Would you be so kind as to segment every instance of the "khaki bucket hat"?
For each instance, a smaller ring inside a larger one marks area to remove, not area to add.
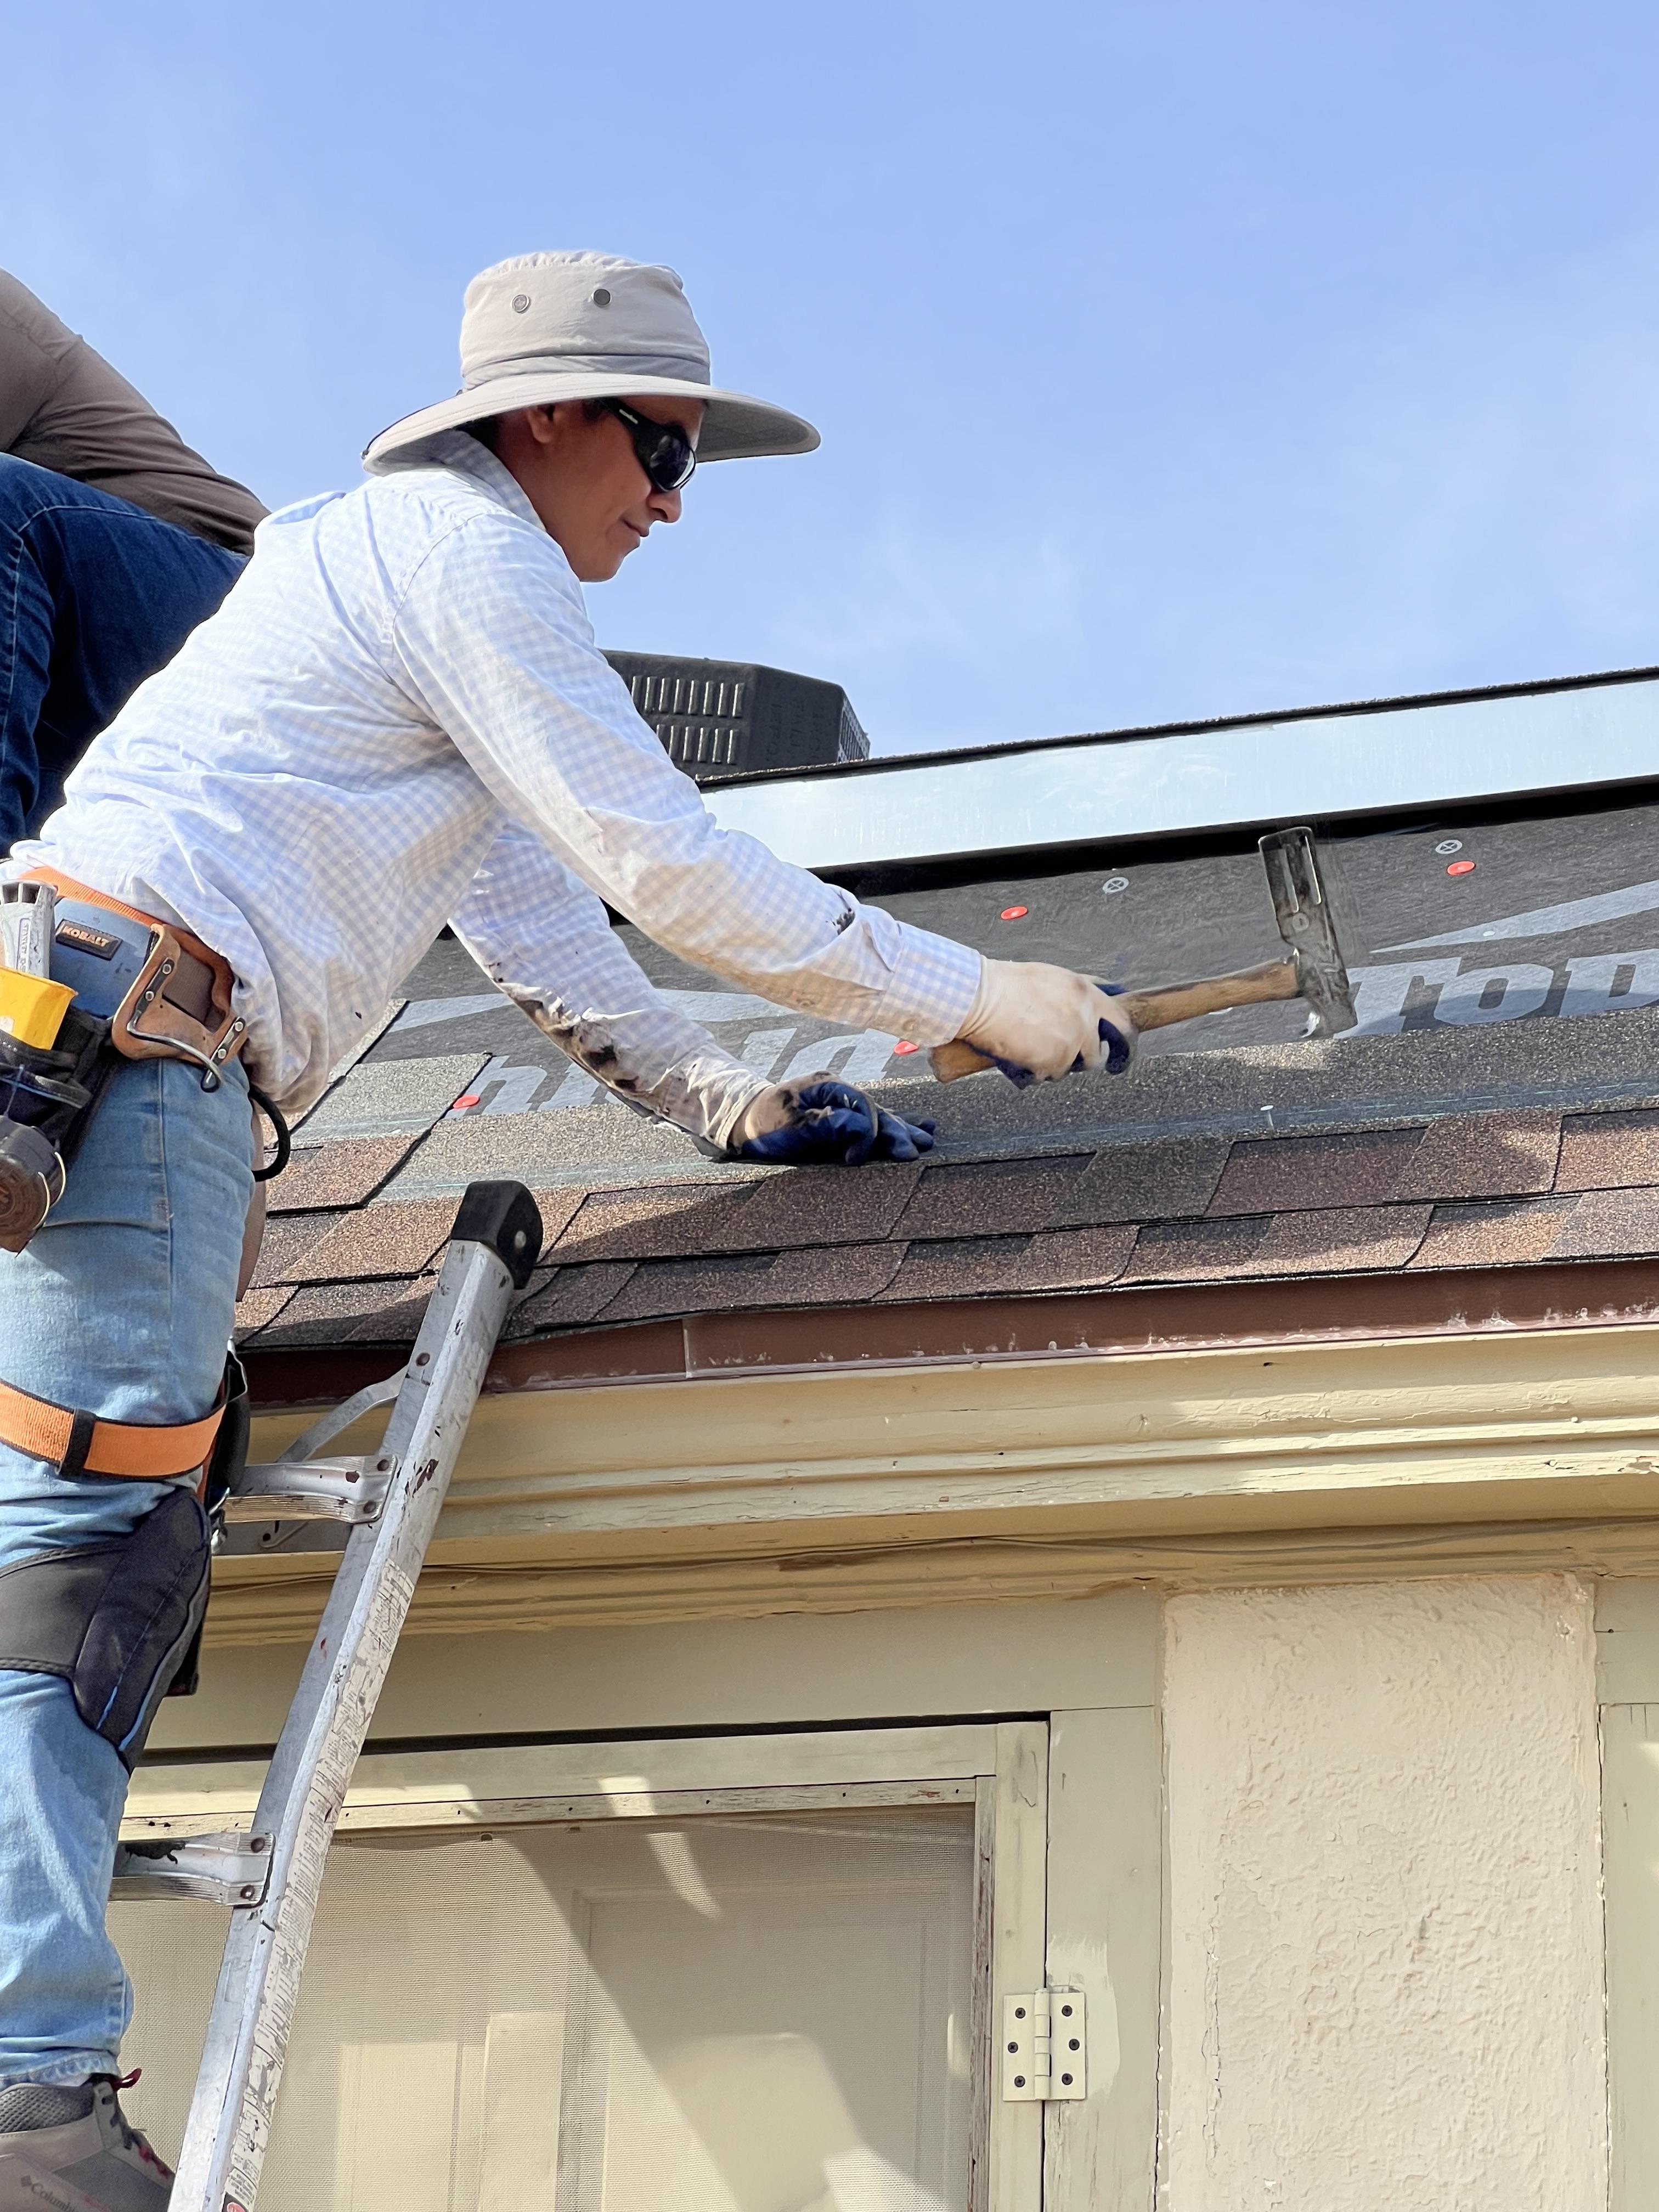
[[[817,430],[799,416],[771,404],[711,386],[708,348],[673,270],[587,251],[532,253],[502,261],[474,277],[466,290],[460,337],[461,391],[399,421],[376,436],[362,454],[366,468],[378,473],[409,457],[411,449],[435,434],[520,408],[574,399],[660,395],[697,398],[708,409],[697,441],[698,461],[810,452],[820,443]]]

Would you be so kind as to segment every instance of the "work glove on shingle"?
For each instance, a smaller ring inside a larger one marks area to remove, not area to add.
[[[1114,1074],[1125,1071],[1133,1058],[1137,1032],[1126,1007],[1114,1007],[1109,1019],[1102,1011],[1103,999],[1117,998],[1122,988],[1048,963],[1002,961],[982,959],[981,984],[958,1039],[988,1058],[1018,1086],[1053,1080],[1066,1073],[1102,1067]]]
[[[910,1121],[877,1106],[864,1091],[823,1073],[767,1087],[745,1107],[728,1140],[728,1150],[738,1157],[785,1164],[837,1164],[857,1165],[872,1160],[914,1161],[933,1146],[935,1124],[930,1121]]]

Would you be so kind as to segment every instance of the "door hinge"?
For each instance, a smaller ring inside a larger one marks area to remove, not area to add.
[[[1005,1996],[1003,2000],[1002,2097],[1006,2101],[1043,2101],[1083,2099],[1086,2090],[1085,1999],[1077,1990],[1045,1989],[1034,1992]]]

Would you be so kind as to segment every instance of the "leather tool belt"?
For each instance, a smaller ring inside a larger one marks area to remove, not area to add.
[[[214,1074],[241,1050],[246,1040],[246,1023],[232,1011],[234,977],[228,963],[191,933],[45,867],[30,871],[23,880],[49,884],[60,905],[93,906],[149,930],[151,940],[147,956],[111,1016],[110,1042],[115,1050],[131,1060],[169,1056],[190,1060]],[[99,951],[96,932],[82,920],[59,913],[58,939],[66,950]]]

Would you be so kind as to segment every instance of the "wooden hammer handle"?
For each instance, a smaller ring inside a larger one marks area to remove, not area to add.
[[[1120,994],[1117,1000],[1139,1032],[1159,1028],[1243,1005],[1291,1000],[1299,995],[1299,978],[1295,961],[1282,959],[1231,975]],[[994,1061],[960,1039],[933,1049],[929,1063],[936,1079],[948,1082],[994,1066]]]
[[[1291,1000],[1299,995],[1300,985],[1297,964],[1291,960],[1277,960],[1232,975],[1124,994],[1123,1001],[1138,1031],[1164,1027],[1209,1013],[1249,1004]]]

